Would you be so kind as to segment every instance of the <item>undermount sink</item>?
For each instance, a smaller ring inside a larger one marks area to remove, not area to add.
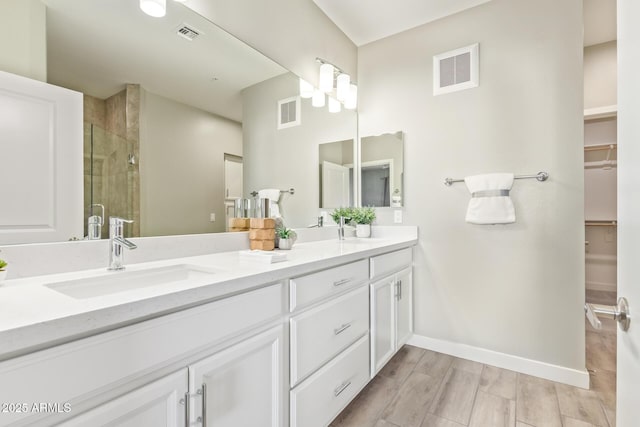
[[[217,272],[213,269],[187,264],[176,265],[133,271],[117,272],[108,272],[103,275],[86,278],[65,281],[47,284],[45,286],[55,291],[77,299],[85,299],[107,295],[154,286],[210,277]]]

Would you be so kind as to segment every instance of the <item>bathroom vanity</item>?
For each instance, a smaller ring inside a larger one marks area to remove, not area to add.
[[[116,421],[120,425],[143,426],[171,425],[248,426],[326,426],[356,395],[412,334],[412,247],[418,239],[414,228],[400,237],[316,241],[296,245],[285,262],[268,264],[245,259],[236,251],[128,265],[126,272],[90,270],[12,280],[0,289],[0,385],[0,425],[49,425],[60,422],[67,426],[105,425]],[[130,288],[117,288],[120,281],[131,284]]]

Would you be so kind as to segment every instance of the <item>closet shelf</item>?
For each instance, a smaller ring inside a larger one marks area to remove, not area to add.
[[[584,120],[592,120],[611,117],[617,117],[617,105],[609,105],[611,106],[606,106],[587,109],[584,110]]]

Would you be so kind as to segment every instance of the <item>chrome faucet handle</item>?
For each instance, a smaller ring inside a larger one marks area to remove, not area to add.
[[[132,223],[135,221],[126,219],[120,217],[110,216],[110,225],[114,225],[112,226],[118,225],[122,225],[125,223]]]

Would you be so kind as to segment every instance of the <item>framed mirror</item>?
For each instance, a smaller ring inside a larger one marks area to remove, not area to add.
[[[361,190],[361,205],[376,207],[403,207],[403,177],[404,173],[403,144],[403,132],[398,132],[366,137],[361,138],[360,186]]]

